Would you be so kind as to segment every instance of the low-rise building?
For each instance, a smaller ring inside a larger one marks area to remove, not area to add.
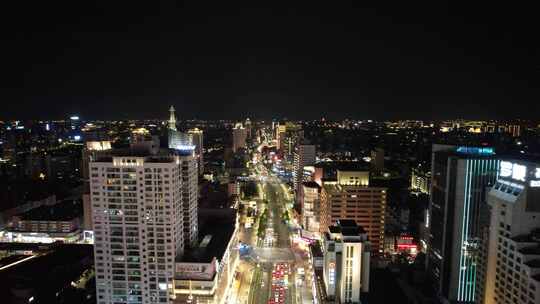
[[[50,243],[56,241],[61,241],[67,243],[76,242],[80,240],[82,231],[81,222],[81,218],[83,213],[82,202],[78,201],[66,200],[53,205],[43,205],[12,217],[8,224],[7,233],[4,233],[4,240],[12,242],[29,242]]]
[[[82,211],[82,206],[80,202],[74,201],[65,201],[54,205],[44,205],[13,217],[9,224],[9,230],[19,232],[32,232],[55,233],[68,233],[80,229],[80,218]]]
[[[24,181],[22,182],[8,182],[0,184],[0,201],[2,202],[0,205],[0,228],[2,229],[6,227],[13,216],[26,212],[32,209],[37,208],[43,205],[52,205],[56,203],[57,199],[53,191],[50,190],[48,184],[43,181]]]
[[[174,286],[175,303],[193,303],[216,304],[226,303],[227,292],[235,275],[235,270],[238,263],[238,251],[235,247],[238,245],[237,226],[235,216],[220,217],[212,216],[206,219],[205,223],[213,223],[206,225],[202,222],[200,234],[202,238],[197,247],[186,250],[184,253],[176,258],[176,264]]]

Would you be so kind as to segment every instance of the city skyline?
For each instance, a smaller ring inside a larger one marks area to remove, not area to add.
[[[2,304],[355,304],[402,303],[465,304],[540,304],[540,56],[537,14],[533,6],[443,2],[409,2],[387,3],[354,1],[271,3],[210,2],[161,0],[141,3],[134,1],[11,2],[4,5],[0,26],[3,39],[0,126],[0,296]]]
[[[538,201],[540,192],[539,125],[509,122],[450,121],[432,125],[417,121],[377,122],[340,121],[290,122],[264,121],[178,121],[174,106],[162,112],[168,119],[145,121],[85,121],[76,115],[62,121],[2,122],[0,130],[0,241],[0,293],[11,303],[39,303],[134,304],[157,303],[260,304],[367,303],[393,303],[407,298],[412,303],[418,294],[435,302],[453,301],[482,304],[499,303],[497,299],[520,297],[519,304],[535,304],[540,297],[540,227]],[[523,276],[509,294],[500,273],[513,268],[514,277]],[[32,280],[33,270],[46,268],[58,279]],[[487,203],[499,209],[490,212]],[[29,292],[19,293],[21,285]],[[61,272],[68,267],[74,272]]]

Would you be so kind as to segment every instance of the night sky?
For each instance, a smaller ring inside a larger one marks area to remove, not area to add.
[[[19,1],[16,7],[2,7],[2,70],[0,119],[60,118],[76,112],[86,119],[115,118],[166,118],[169,104],[175,104],[180,118],[291,118],[295,119],[330,118],[394,119],[403,118],[432,119],[458,118],[540,118],[539,36],[536,10],[531,7],[492,6],[495,2],[473,5],[469,0],[462,6],[406,2],[378,7],[359,7],[352,4],[359,1],[343,4],[339,1],[303,2],[295,7],[255,7],[230,6],[233,1],[194,1],[184,4],[180,2],[132,1],[108,1],[93,3],[89,1],[37,1],[27,2]]]

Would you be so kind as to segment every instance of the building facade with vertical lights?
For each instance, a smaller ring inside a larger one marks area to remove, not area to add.
[[[193,128],[193,129],[188,130],[188,133],[195,148],[195,156],[197,157],[198,163],[198,167],[199,175],[202,175],[204,172],[204,155],[203,130],[197,128]]]
[[[429,229],[427,262],[428,273],[440,298],[445,301],[456,302],[471,302],[475,301],[477,267],[481,235],[482,220],[481,211],[487,207],[485,201],[487,189],[495,183],[498,165],[498,161],[495,157],[493,149],[488,147],[461,147],[442,145],[433,145],[432,156],[432,176],[431,191],[429,206]]]
[[[198,162],[193,150],[189,149],[188,150],[178,151],[180,164],[180,176],[182,180],[182,209],[184,217],[184,239],[186,243],[186,246],[193,247],[197,245],[198,239]]]

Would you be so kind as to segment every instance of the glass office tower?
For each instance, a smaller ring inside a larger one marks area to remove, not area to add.
[[[429,236],[427,265],[429,274],[440,297],[449,302],[469,303],[475,300],[478,251],[482,234],[481,226],[488,224],[483,222],[483,214],[488,208],[485,199],[488,188],[493,185],[496,179],[498,161],[492,148],[482,147],[462,147],[438,145],[434,145],[432,156],[432,180],[429,211]]]

